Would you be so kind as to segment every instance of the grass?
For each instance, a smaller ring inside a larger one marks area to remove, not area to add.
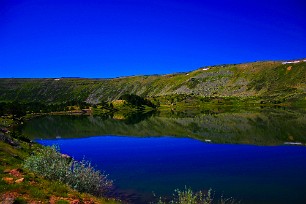
[[[211,66],[208,70],[204,71],[200,69],[187,73],[148,76],[126,77],[105,80],[85,79],[62,79],[58,81],[54,81],[54,79],[2,79],[0,82],[0,101],[11,101],[15,100],[27,102],[28,101],[38,101],[52,103],[59,103],[72,100],[97,102],[102,101],[112,101],[117,99],[124,94],[136,94],[140,96],[147,97],[171,95],[178,93],[187,94],[194,94],[198,96],[235,96],[242,97],[246,96],[265,97],[273,96],[280,100],[287,100],[295,102],[305,97],[305,70],[306,62],[296,63],[298,64],[283,65],[279,62],[256,62],[246,64]]]
[[[239,203],[239,202],[232,198],[225,198],[221,197],[220,199],[215,199],[212,193],[211,189],[207,191],[207,193],[200,191],[195,192],[190,188],[185,187],[183,190],[177,189],[174,191],[173,197],[172,199],[168,199],[160,197],[156,204],[206,204],[210,204],[214,203],[223,204],[234,204]]]
[[[77,201],[81,203],[87,202],[96,203],[120,203],[112,199],[108,199],[101,197],[96,197],[86,193],[81,193],[75,190],[63,183],[58,181],[53,181],[45,178],[24,168],[23,164],[33,150],[38,150],[42,146],[35,144],[30,148],[28,144],[20,141],[20,148],[15,148],[6,143],[0,141],[0,162],[1,160],[0,169],[0,203],[10,202],[19,203],[69,203],[73,201]],[[21,178],[25,179],[20,183],[16,183],[17,180]],[[12,179],[12,182],[8,182],[3,178],[8,178]],[[15,174],[11,173],[15,171]]]

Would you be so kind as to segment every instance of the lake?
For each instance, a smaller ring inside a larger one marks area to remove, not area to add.
[[[304,145],[294,146],[284,145],[285,142],[297,142],[305,144],[306,121],[304,111],[265,109],[256,112],[245,110],[237,112],[207,112],[201,113],[183,112],[157,113],[137,116],[135,115],[131,118],[117,117],[121,120],[108,117],[80,116],[47,116],[36,118],[27,122],[23,128],[24,134],[35,139],[43,145],[59,145],[62,152],[70,155],[79,160],[84,158],[89,160],[98,168],[110,175],[116,186],[116,194],[132,203],[147,203],[155,199],[153,195],[160,196],[171,196],[176,188],[182,189],[186,186],[196,190],[206,191],[212,188],[216,199],[221,196],[228,197],[233,197],[243,203],[306,203],[306,149]]]

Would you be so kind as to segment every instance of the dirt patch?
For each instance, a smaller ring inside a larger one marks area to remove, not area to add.
[[[12,184],[14,181],[14,179],[9,177],[4,177],[2,180],[9,184]]]
[[[18,193],[14,192],[7,192],[3,194],[0,196],[0,203],[3,204],[10,204],[14,203],[15,198],[18,197]]]
[[[73,195],[67,195],[69,196],[65,198],[61,197],[51,196],[49,202],[51,204],[55,204],[59,201],[61,200],[62,201],[66,201],[70,203],[71,204],[93,204],[97,203],[94,199],[90,198],[82,198],[81,200],[77,198]]]
[[[16,169],[12,169],[9,173],[11,175],[15,177],[21,177],[22,175],[20,171],[21,170]]]

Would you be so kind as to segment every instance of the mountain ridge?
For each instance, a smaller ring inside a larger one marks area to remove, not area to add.
[[[121,77],[108,79],[106,78],[78,78],[74,77],[54,78],[4,78],[0,79],[0,101],[42,102],[51,103],[58,103],[71,100],[84,101],[91,104],[96,104],[102,101],[112,101],[117,99],[124,94],[134,94],[149,98],[156,97],[163,97],[169,95],[190,95],[198,97],[224,97],[253,98],[263,98],[267,100],[274,100],[282,103],[291,101],[304,104],[306,96],[306,64],[305,60],[288,60],[286,61],[270,61],[254,62],[239,64],[226,64],[201,67],[193,71],[159,75],[144,75]]]

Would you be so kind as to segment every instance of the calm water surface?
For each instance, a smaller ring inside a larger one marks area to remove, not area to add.
[[[209,144],[192,139],[167,137],[144,138],[109,136],[102,136],[78,139],[37,140],[44,145],[58,144],[62,152],[71,155],[77,159],[82,159],[84,156],[100,169],[106,171],[115,182],[118,191],[127,195],[132,203],[147,203],[154,200],[153,193],[159,196],[171,196],[174,189],[179,188],[183,189],[185,185],[195,190],[205,190],[212,188],[215,192],[215,197],[219,197],[222,193],[225,197],[233,197],[245,203],[306,203],[306,148],[298,146],[266,146],[244,145],[214,144]]]
[[[201,190],[206,191],[212,187],[217,199],[222,195],[235,198],[243,203],[306,203],[306,117],[305,110],[300,111],[279,109],[268,109],[264,108],[255,111],[245,110],[238,110],[227,112],[223,110],[203,111],[197,113],[188,111],[178,112],[135,114],[119,116],[50,116],[40,117],[27,122],[23,128],[23,134],[45,145],[59,144],[61,151],[81,160],[84,157],[100,169],[110,175],[116,186],[116,195],[119,195],[132,203],[147,203],[154,200],[153,193],[157,196],[172,196],[174,189],[190,187],[194,190]],[[284,142],[300,142],[302,146],[285,146]],[[205,143],[204,140],[211,140],[213,143]]]

